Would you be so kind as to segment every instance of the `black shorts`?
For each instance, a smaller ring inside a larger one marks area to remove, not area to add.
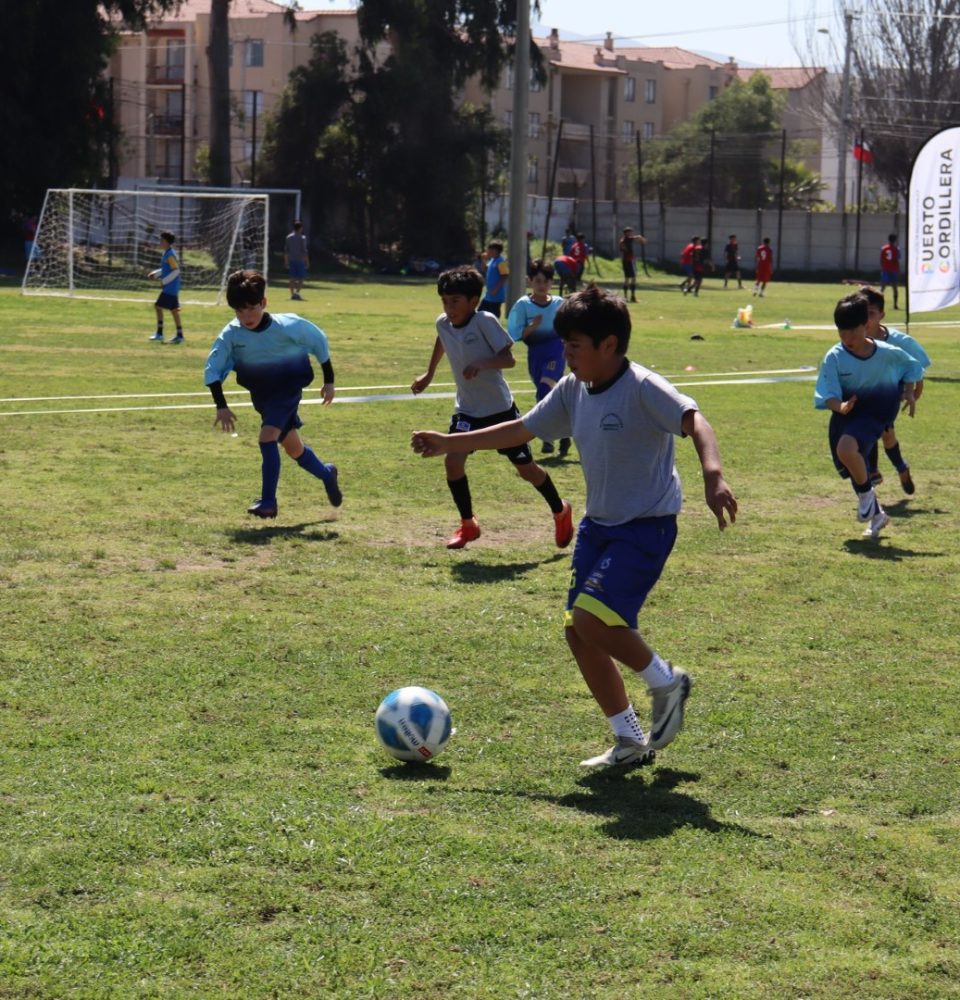
[[[637,274],[635,259],[628,259],[624,258],[622,261],[622,266],[624,277],[628,279],[636,278]]]
[[[478,307],[478,311],[489,313],[499,318],[501,315],[503,304],[502,302],[493,302],[484,298],[480,303]]]
[[[501,423],[514,421],[520,418],[520,412],[515,402],[510,410],[483,417],[476,417],[456,411],[452,416],[448,433],[453,434],[479,430],[494,426]],[[529,464],[535,460],[527,443],[518,446],[502,449],[497,449],[498,453],[507,457],[516,466]]]

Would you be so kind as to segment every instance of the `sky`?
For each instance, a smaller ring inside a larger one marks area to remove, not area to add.
[[[836,12],[841,0],[682,0],[676,4],[631,0],[541,0],[542,15],[532,17],[532,30],[536,36],[547,35],[551,28],[600,42],[608,30],[626,46],[628,38],[646,45],[683,47],[724,60],[732,54],[741,65],[794,66],[812,62],[834,68],[842,62],[835,43],[842,42],[842,30],[838,33]],[[351,7],[351,0],[300,0],[303,9],[318,10]],[[815,49],[809,48],[808,33],[815,41]],[[818,34],[817,28],[826,28],[831,34]]]

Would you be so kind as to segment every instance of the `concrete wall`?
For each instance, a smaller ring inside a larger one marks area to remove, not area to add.
[[[731,233],[738,235],[744,271],[752,271],[754,250],[765,236],[771,237],[777,268],[794,271],[835,271],[846,277],[879,278],[879,251],[890,232],[902,232],[905,220],[898,214],[865,214],[860,217],[859,258],[856,252],[857,216],[785,210],[782,220],[782,230],[778,230],[779,218],[776,210],[759,211],[715,209],[713,214],[712,255],[715,262],[722,263],[722,248]],[[707,236],[708,224],[706,208],[665,208],[662,216],[657,202],[644,202],[642,227],[638,202],[597,202],[595,232],[593,225],[593,208],[590,201],[555,198],[552,205],[548,240],[560,241],[568,224],[582,231],[604,256],[614,256],[623,227],[630,226],[647,237],[647,260],[676,265],[681,250],[693,235]],[[533,245],[535,252],[544,236],[548,199],[531,195],[527,200],[527,228],[535,234]],[[487,204],[487,229],[508,228],[509,198],[498,198]]]

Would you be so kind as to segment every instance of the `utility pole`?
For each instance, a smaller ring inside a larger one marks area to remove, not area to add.
[[[842,255],[841,266],[845,266],[847,249],[846,194],[847,159],[849,154],[848,129],[850,109],[852,35],[853,11],[844,10],[845,28],[845,44],[844,67],[841,88],[841,105],[840,124],[838,136],[838,168],[837,183],[839,208],[841,215],[842,245]]]
[[[514,66],[514,84],[510,174],[510,216],[508,229],[509,261],[508,294],[505,313],[526,291],[526,240],[527,228],[526,194],[528,165],[527,160],[527,146],[530,63],[530,0],[518,0]]]

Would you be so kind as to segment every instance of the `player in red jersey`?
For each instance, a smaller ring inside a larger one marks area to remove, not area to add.
[[[756,261],[754,296],[763,297],[766,285],[772,279],[773,265],[773,256],[770,237],[764,237],[762,243],[757,248],[755,257]]]
[[[897,243],[898,237],[896,233],[889,233],[888,242],[881,247],[880,256],[881,277],[879,290],[883,293],[887,285],[891,286],[893,294],[893,308],[898,310],[898,288],[900,265],[900,251]]]

